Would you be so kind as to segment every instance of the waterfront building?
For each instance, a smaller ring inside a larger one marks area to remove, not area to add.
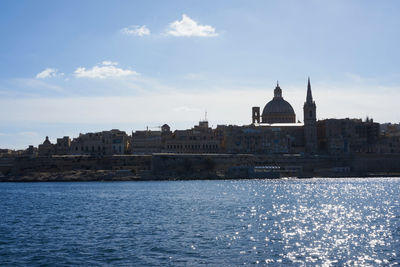
[[[351,119],[348,118],[344,119],[328,119],[317,121],[318,140],[320,152],[328,154],[335,155],[358,153],[373,153],[377,151],[377,147],[379,140],[379,124],[374,122],[368,118],[364,123],[361,119]]]
[[[400,135],[394,136],[395,135],[391,136],[382,136],[380,139],[380,141],[377,147],[377,152],[380,154],[391,154],[395,153],[396,154],[400,154]]]
[[[159,153],[165,150],[165,145],[166,139],[171,139],[172,133],[170,130],[170,125],[165,124],[161,126],[159,131],[154,131],[147,129],[144,131],[140,131],[132,132],[131,142],[131,146],[132,154],[140,154]]]
[[[116,155],[128,154],[130,151],[130,139],[126,133],[126,132],[115,129],[112,130],[103,132],[103,137],[105,141],[106,144],[111,144],[108,146],[106,146],[106,150],[105,150],[107,155]]]
[[[259,154],[282,153],[289,153],[291,146],[291,142],[286,135],[282,133],[280,128],[262,127],[255,127],[254,125],[246,126],[239,126],[231,125],[227,126],[219,125],[216,130],[223,132],[223,140],[221,143],[221,150],[225,153],[254,153]]]
[[[164,146],[163,152],[176,153],[216,153],[220,152],[220,142],[217,137],[216,133],[208,124],[207,120],[199,121],[199,125],[195,126],[191,129],[185,130],[177,130],[165,137]]]
[[[161,151],[163,147],[161,140],[161,131],[156,131],[147,130],[143,131],[140,131],[132,132],[131,145],[132,153],[135,154],[142,154],[157,153],[161,152]]]
[[[67,136],[62,137],[64,138],[57,138],[57,141],[55,145],[55,154],[60,155],[65,155],[69,154],[71,146],[71,139]]]
[[[16,152],[15,150],[7,149],[0,149],[0,158],[5,157],[11,157],[16,156]]]
[[[400,124],[387,123],[383,123],[381,124],[380,125],[380,134],[384,136],[400,136]]]
[[[38,155],[41,156],[50,156],[54,154],[55,152],[55,147],[50,141],[48,137],[49,136],[46,136],[45,141],[41,144],[39,145],[38,150]]]
[[[80,133],[78,137],[73,139],[71,143],[71,149],[70,153],[74,155],[105,155],[106,153],[106,144],[104,139],[101,133],[88,133],[84,134]]]
[[[24,149],[23,155],[27,156],[32,158],[37,157],[38,153],[38,149],[32,145],[28,145],[30,146],[25,150]]]
[[[114,130],[92,133],[80,134],[79,137],[75,138],[71,141],[71,145],[70,154],[79,155],[105,155],[124,154],[129,153],[130,149],[130,144],[128,135],[123,131],[112,129]]]

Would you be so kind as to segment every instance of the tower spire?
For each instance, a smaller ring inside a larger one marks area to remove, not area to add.
[[[310,77],[308,77],[307,93],[306,102],[311,103],[313,102],[312,94],[311,90]]]
[[[303,106],[304,118],[304,130],[305,144],[306,152],[311,153],[316,153],[318,150],[317,128],[316,113],[316,105],[312,97],[310,78],[308,76],[307,94],[306,101]]]

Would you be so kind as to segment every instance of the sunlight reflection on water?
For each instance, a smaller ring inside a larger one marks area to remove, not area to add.
[[[103,183],[74,183],[0,184],[0,209],[2,216],[0,227],[0,265],[62,264],[71,265],[86,263],[95,264],[163,266],[167,265],[240,265],[244,264],[332,265],[386,265],[394,266],[399,264],[400,238],[400,179],[332,179],[203,181]]]

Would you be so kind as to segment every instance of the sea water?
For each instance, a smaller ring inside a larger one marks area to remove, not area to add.
[[[400,265],[400,178],[343,179],[261,180],[184,181],[138,182],[4,183],[0,183],[0,266],[19,265],[31,266],[42,265],[57,266],[86,265],[183,266],[192,265],[231,266],[244,265],[331,265],[335,266],[352,265]]]

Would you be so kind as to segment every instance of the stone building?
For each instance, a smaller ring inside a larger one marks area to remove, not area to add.
[[[79,134],[79,137],[73,139],[71,143],[71,148],[70,153],[74,155],[105,155],[106,153],[106,144],[104,139],[102,135],[103,134],[99,132],[97,133],[93,133]]]
[[[379,124],[368,119],[364,122],[360,119],[351,119],[348,118],[344,119],[328,119],[317,121],[318,140],[318,144],[320,152],[335,155],[357,153],[375,153],[377,150],[377,145],[379,141]]]
[[[121,154],[128,154],[130,151],[130,139],[126,133],[126,132],[115,129],[112,130],[103,132],[103,137],[105,141],[105,144],[109,144],[106,147],[106,154],[108,155]]]
[[[254,125],[246,126],[232,126],[234,125],[227,126],[219,125],[215,131],[222,132],[223,138],[221,144],[221,152],[226,153],[242,153],[263,154],[286,153],[295,152],[294,138],[289,134],[290,130],[296,130],[293,127],[285,128],[285,126],[277,127],[271,127],[265,126],[255,127]]]
[[[49,136],[46,136],[45,141],[41,144],[38,147],[38,155],[41,156],[50,156],[54,154],[55,152],[55,145],[51,143],[48,137]]]
[[[132,132],[131,145],[131,149],[133,154],[142,154],[157,153],[161,152],[162,148],[161,135],[161,131],[156,131],[146,130],[144,131],[140,131]]]
[[[67,136],[62,137],[64,138],[58,138],[56,143],[55,146],[55,151],[54,153],[58,155],[66,155],[70,153],[71,143],[71,139]]]
[[[24,151],[24,155],[30,157],[34,157],[38,156],[38,148],[34,147],[33,145],[29,145],[27,149],[25,150]]]
[[[129,153],[130,149],[130,144],[128,135],[123,131],[112,129],[114,130],[92,133],[80,134],[79,137],[72,139],[71,145],[70,154],[79,155],[104,155],[125,154]]]
[[[381,154],[400,154],[400,124],[385,123],[380,125],[380,133],[381,133],[377,147],[377,152]]]
[[[177,130],[165,137],[163,152],[182,153],[218,153],[220,150],[220,143],[216,135],[216,133],[213,129],[208,126],[208,121],[204,120],[199,122],[199,125],[191,129],[185,130]]]
[[[144,154],[159,153],[164,150],[165,142],[166,139],[171,137],[172,133],[171,133],[169,125],[165,124],[159,128],[162,130],[158,131],[153,131],[149,130],[132,132],[131,145],[132,154]]]
[[[15,151],[16,150],[8,149],[0,149],[0,158],[5,157],[11,157],[16,156]]]
[[[377,152],[380,154],[400,154],[400,136],[387,136],[385,135],[381,137],[377,146]]]

